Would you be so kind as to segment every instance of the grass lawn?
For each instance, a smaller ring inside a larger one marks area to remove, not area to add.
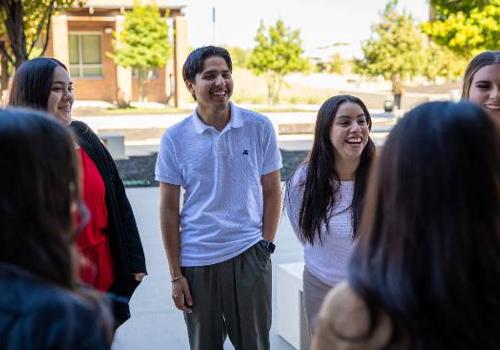
[[[235,68],[233,72],[233,77],[235,82],[235,86],[233,96],[234,103],[245,104],[254,104],[261,105],[267,103],[267,90],[266,81],[263,76],[255,76],[248,70],[239,68]],[[281,89],[280,96],[280,103],[288,105],[299,104],[306,104],[319,105],[328,98],[339,93],[336,89],[313,88],[308,86],[294,85],[284,83]],[[264,112],[268,112],[273,110],[266,109]],[[279,106],[274,107],[279,109]]]

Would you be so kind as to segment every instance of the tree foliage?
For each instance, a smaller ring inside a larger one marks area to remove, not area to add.
[[[432,7],[436,11],[435,16],[437,17],[446,16],[452,13],[462,12],[467,13],[471,11],[476,8],[481,8],[488,4],[491,0],[431,0],[430,2]]]
[[[274,26],[270,25],[267,30],[262,21],[259,27],[255,39],[256,45],[252,51],[249,58],[248,67],[257,75],[265,75],[268,92],[268,103],[275,104],[279,102],[279,95],[284,78],[288,73],[308,71],[309,65],[309,61],[303,57],[302,43],[299,30],[293,30],[285,25],[280,18]]]
[[[450,49],[462,56],[468,58],[483,50],[494,50],[499,48],[500,44],[500,0],[480,0],[458,1],[432,0],[431,3],[435,12],[435,17],[428,22],[422,24],[422,30],[431,37],[433,41]]]
[[[447,48],[446,46],[442,46],[431,41],[426,49],[426,62],[423,73],[426,78],[434,80],[439,77],[445,78],[448,80],[454,80],[462,76],[468,62],[468,60]]]
[[[156,4],[143,6],[135,0],[133,9],[125,14],[125,18],[123,29],[118,33],[114,33],[115,38],[114,45],[114,53],[109,54],[114,60],[117,65],[128,68],[132,68],[136,72],[140,89],[141,100],[145,99],[147,95],[147,85],[150,80],[154,69],[158,69],[164,67],[170,56],[172,51],[172,45],[168,39],[168,26],[164,18],[163,19]]]
[[[364,54],[364,58],[356,61],[356,71],[367,75],[376,76],[383,75],[386,79],[390,79],[394,85],[397,80],[415,76],[423,72],[425,64],[425,58],[424,39],[423,35],[415,23],[411,15],[404,13],[399,13],[396,8],[397,2],[393,0],[387,4],[381,17],[381,21],[372,27],[373,34],[371,38],[366,41],[362,44],[362,50]]]
[[[250,50],[246,49],[236,46],[227,46],[226,48],[230,55],[232,60],[233,67],[244,68],[246,68],[248,63],[250,52]]]
[[[0,37],[4,35],[8,38],[7,44],[0,46],[0,53],[5,56],[11,64],[17,67],[27,60],[34,54],[38,56],[43,55],[46,51],[51,20],[55,12],[70,7],[75,3],[82,3],[85,1],[67,0],[0,0]]]
[[[334,53],[331,58],[329,65],[329,72],[331,73],[338,74],[342,74],[346,71],[347,65],[347,61],[338,53]]]

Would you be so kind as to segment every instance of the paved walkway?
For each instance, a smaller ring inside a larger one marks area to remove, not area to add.
[[[146,260],[149,273],[134,295],[131,304],[132,318],[119,328],[112,350],[189,350],[188,340],[182,313],[175,308],[171,298],[171,291],[167,261],[163,248],[159,225],[159,195],[158,188],[133,188],[127,190],[138,224],[146,256]],[[291,229],[288,219],[284,216],[281,221],[276,239],[277,248],[273,258],[273,325],[271,331],[271,350],[294,350],[289,344],[276,334],[276,265],[282,263],[299,262],[303,260],[302,249]],[[227,340],[224,349],[234,349]]]
[[[135,213],[145,251],[149,274],[137,290],[131,302],[132,318],[118,330],[112,350],[189,350],[188,340],[182,313],[175,308],[171,298],[170,279],[159,227],[159,197],[158,188],[130,188],[127,192]],[[292,231],[287,218],[282,216],[276,239],[277,249],[273,257],[273,325],[271,331],[271,350],[294,350],[289,344],[276,334],[276,265],[281,263],[302,262],[303,258],[302,249]],[[119,128],[166,128],[186,117],[186,114],[172,115],[115,116],[77,118],[86,122],[95,130],[101,130]],[[313,111],[303,113],[272,113],[268,114],[275,124],[275,129],[281,123],[314,123],[316,115]],[[312,135],[279,135],[280,148],[291,150],[311,149]],[[157,151],[158,141],[145,140],[142,144],[127,144],[126,155],[142,154]],[[233,349],[228,340],[223,348]],[[380,114],[376,118],[388,118]],[[385,139],[385,133],[380,135]]]

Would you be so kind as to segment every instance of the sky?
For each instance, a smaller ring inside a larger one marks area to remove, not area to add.
[[[372,24],[377,22],[388,0],[185,0],[181,2],[187,5],[184,12],[188,20],[189,30],[189,43],[192,48],[211,44],[237,46],[251,49],[254,45],[254,38],[261,19],[266,26],[274,23],[281,18],[287,26],[300,30],[304,50],[306,55],[313,57],[329,56],[334,52],[338,52],[345,57],[359,56],[361,52],[360,43],[370,37]],[[399,0],[399,8],[411,13],[417,21],[425,21],[428,17],[428,0]],[[215,27],[212,21],[212,10],[215,6]],[[348,45],[332,47],[334,43],[348,43]]]

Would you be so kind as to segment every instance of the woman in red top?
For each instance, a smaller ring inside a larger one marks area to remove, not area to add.
[[[102,291],[107,291],[111,286],[114,278],[113,273],[113,263],[110,250],[108,238],[106,232],[108,221],[105,199],[105,187],[104,182],[95,164],[83,148],[79,147],[79,151],[81,160],[81,167],[83,190],[83,197],[88,209],[92,214],[89,222],[84,228],[77,240],[77,246],[84,259],[80,273],[81,279],[87,283]]]
[[[115,164],[109,153],[97,136],[86,124],[72,120],[71,112],[74,99],[72,82],[65,65],[53,58],[37,58],[23,63],[16,71],[10,95],[9,105],[14,106],[23,106],[46,111],[54,116],[65,126],[70,127],[76,135],[76,147],[81,155],[83,196],[91,215],[91,220],[77,240],[78,247],[85,260],[85,265],[80,274],[82,280],[103,291],[108,291],[129,300],[133,292],[146,273],[144,254],[134,216]],[[128,305],[115,304],[114,310],[117,327],[130,317]]]

